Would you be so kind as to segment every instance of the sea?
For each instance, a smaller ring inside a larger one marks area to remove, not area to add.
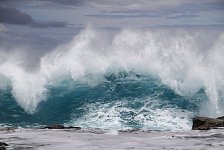
[[[0,127],[25,128],[23,129],[36,128],[54,124],[61,124],[65,126],[77,126],[83,129],[99,129],[115,131],[128,131],[135,130],[143,132],[153,131],[160,132],[190,132],[192,125],[192,118],[197,115],[212,117],[217,117],[223,115],[224,87],[224,32],[214,29],[181,29],[176,28],[164,29],[140,29],[126,28],[114,31],[106,31],[101,29],[88,26],[81,30],[68,42],[62,44],[40,56],[34,68],[30,67],[25,58],[22,57],[19,52],[12,53],[3,51],[0,52]]]

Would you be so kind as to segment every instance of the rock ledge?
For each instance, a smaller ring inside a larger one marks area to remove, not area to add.
[[[201,117],[197,116],[193,118],[193,123],[192,130],[208,130],[212,128],[224,127],[224,116],[216,118]]]
[[[81,127],[72,127],[74,126],[67,127],[62,125],[56,124],[54,125],[50,125],[43,128],[41,129],[68,129],[81,130]]]

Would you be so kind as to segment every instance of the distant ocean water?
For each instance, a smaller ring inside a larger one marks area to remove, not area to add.
[[[39,68],[34,71],[27,71],[20,63],[21,60],[12,54],[4,54],[0,53],[1,58],[0,65],[0,122],[2,126],[10,126],[33,127],[57,123],[66,125],[79,126],[83,128],[100,128],[116,130],[138,129],[143,130],[169,131],[190,130],[192,123],[191,119],[195,115],[217,116],[223,114],[222,105],[223,107],[224,69],[224,34],[213,31],[208,32],[204,31],[193,32],[175,29],[171,30],[143,30],[125,29],[112,37],[93,28],[89,27],[76,36],[73,41],[58,48],[48,53],[41,58]]]

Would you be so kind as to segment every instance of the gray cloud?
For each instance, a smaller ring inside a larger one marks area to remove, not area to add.
[[[123,26],[124,19],[127,24],[130,23],[141,26],[139,20],[155,25],[156,24],[194,24],[207,25],[212,23],[215,24],[222,24],[224,18],[222,14],[224,13],[224,0],[198,0],[196,3],[195,0],[155,0],[109,0],[31,0],[0,0],[0,7],[13,7],[17,8],[22,11],[23,10],[32,16],[39,20],[45,20],[49,18],[56,18],[64,20],[66,22],[50,21],[42,22],[38,22],[33,18],[31,17],[32,21],[29,22],[23,21],[23,23],[33,27],[45,28],[48,27],[61,27],[65,26],[68,21],[70,25],[73,23],[77,24],[77,21],[82,24],[91,23],[98,25],[104,24],[104,26],[112,24],[116,26],[119,25]],[[23,16],[28,15],[23,13]]]
[[[124,8],[134,9],[143,8],[148,8],[152,10],[163,9],[170,9],[180,7],[186,9],[191,9],[187,7],[191,5],[192,9],[198,8],[196,9],[204,9],[206,10],[215,8],[219,10],[223,10],[224,5],[224,1],[222,0],[198,0],[196,3],[195,0],[168,0],[170,1],[164,0],[114,0],[31,0],[33,1],[27,0],[0,0],[0,4],[7,4],[16,7],[14,4],[18,5],[19,4],[24,3],[29,3],[35,4],[35,2],[48,2],[60,4],[65,5],[82,6],[80,5],[88,4],[101,7],[103,6],[107,7]]]
[[[172,19],[187,18],[200,17],[200,15],[192,13],[187,12],[175,11],[170,10],[162,11],[151,11],[129,10],[126,10],[122,11],[102,11],[98,13],[100,14],[89,15],[85,15],[89,17],[107,18],[114,19],[131,18],[144,18],[161,17],[166,17]]]
[[[6,32],[8,30],[7,27],[6,27],[2,24],[0,24],[0,34],[2,32]]]
[[[173,16],[169,16],[166,18],[176,19],[180,19],[189,18],[200,17],[200,15],[192,14],[180,14]]]
[[[41,0],[44,1],[48,1],[58,3],[65,5],[75,5],[79,6],[83,4],[86,0]]]
[[[181,5],[178,7],[176,9],[184,11],[196,11],[194,12],[203,11],[213,11],[211,10],[220,11],[224,11],[224,1],[222,0],[207,0],[203,1],[199,1],[198,3],[190,2],[192,3],[186,3],[185,5]]]
[[[200,29],[204,29],[202,28],[208,29],[219,30],[223,32],[224,26],[224,24],[217,24],[201,25],[185,24],[174,24],[170,25],[158,25],[155,27],[170,28],[189,28]]]
[[[50,22],[42,23],[34,22],[29,25],[32,27],[37,27],[41,28],[52,27],[57,27],[55,28],[60,27],[64,27],[68,24],[66,22],[52,21],[48,21]]]
[[[112,18],[116,19],[129,18],[142,18],[155,17],[159,17],[162,15],[156,14],[128,14],[130,15],[126,14],[127,15],[123,14],[114,14],[116,15],[110,14],[101,14],[97,15],[87,15],[85,16],[92,17],[107,18],[114,19]]]
[[[69,5],[78,6],[82,5],[86,2],[90,0],[0,0],[0,4],[2,4],[4,6],[10,6],[15,7],[21,4],[24,5],[26,5],[28,3],[32,3],[34,7],[36,3],[39,4],[41,4],[43,1],[43,6],[44,4],[48,4],[51,3],[49,4],[55,3],[65,5]],[[50,3],[45,3],[48,2]]]
[[[101,6],[107,7],[111,7],[120,8],[125,9],[123,8],[134,9],[141,9],[146,8],[152,10],[165,9],[163,8],[168,9],[175,8],[175,7],[188,3],[188,1],[180,0],[168,0],[170,1],[164,0],[137,0],[139,1],[133,0],[87,0],[88,2],[89,3],[93,5],[103,7]],[[191,1],[193,0],[188,0]]]
[[[32,18],[32,17],[27,14],[23,13],[20,11],[14,8],[4,8],[0,7],[0,22],[14,24],[30,24],[34,22]]]
[[[32,27],[37,27],[41,28],[50,27],[65,27],[67,23],[65,22],[54,21],[44,22],[36,22],[31,16],[27,14],[22,12],[15,8],[4,8],[0,7],[0,22],[3,23],[13,24],[28,25]]]
[[[165,8],[170,7],[168,8],[173,8],[180,5],[188,3],[188,1],[187,2],[183,0],[168,0],[170,1],[164,0],[137,0],[139,1],[135,0],[31,0],[33,1],[27,0],[1,0],[0,3],[2,2],[5,4],[10,5],[14,7],[16,7],[16,5],[23,3],[23,4],[28,3],[33,3],[35,6],[35,3],[39,2],[43,2],[43,5],[47,4],[48,5],[46,2],[47,2],[64,5],[69,6],[76,6],[89,5],[99,7],[107,7],[120,8],[124,9],[127,8],[132,9],[145,8],[149,8],[155,10],[156,10],[159,8]],[[194,0],[189,0],[189,1],[193,1]],[[206,1],[208,0],[204,0]]]

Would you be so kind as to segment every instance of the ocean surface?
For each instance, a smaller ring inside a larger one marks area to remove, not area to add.
[[[216,30],[200,30],[170,29],[144,29],[140,30],[134,29],[124,29],[112,34],[91,27],[87,27],[74,37],[72,41],[62,45],[48,52],[39,58],[39,60],[33,68],[27,63],[20,53],[0,52],[0,123],[2,127],[40,127],[44,125],[55,124],[61,124],[69,126],[79,126],[83,128],[97,128],[115,130],[126,130],[161,131],[187,131],[191,129],[192,123],[192,118],[196,115],[201,115],[213,117],[217,117],[223,115],[224,85],[224,33]]]

